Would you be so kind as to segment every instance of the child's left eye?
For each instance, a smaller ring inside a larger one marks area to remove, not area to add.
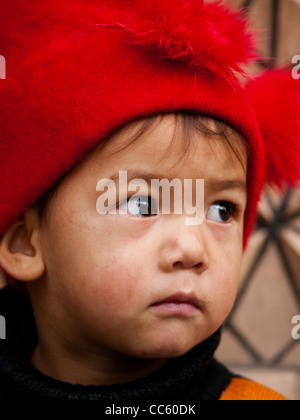
[[[236,210],[235,205],[228,202],[217,202],[219,203],[214,203],[209,209],[207,215],[207,219],[218,223],[225,223],[229,221],[234,215]]]
[[[150,217],[158,214],[158,212],[155,200],[148,196],[134,196],[125,201],[119,205],[119,208],[127,213],[127,212],[132,215],[134,216],[141,217]]]

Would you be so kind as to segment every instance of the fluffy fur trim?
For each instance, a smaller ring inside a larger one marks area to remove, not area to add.
[[[277,69],[264,72],[258,77],[248,83],[248,91],[258,119],[266,151],[267,169],[267,183],[282,188],[287,185],[296,186],[300,179],[300,81],[293,79],[290,70]]]
[[[127,35],[127,43],[138,46],[153,55],[159,52],[162,57],[172,60],[183,61],[191,67],[195,68],[207,69],[222,76],[232,76],[233,71],[244,73],[241,66],[256,58],[255,49],[255,40],[253,34],[248,29],[247,22],[240,11],[232,11],[220,1],[212,3],[205,0],[135,0],[139,12],[131,17],[125,22],[114,22],[111,26],[123,30]]]

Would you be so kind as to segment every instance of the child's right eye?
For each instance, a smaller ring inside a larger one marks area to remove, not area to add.
[[[133,196],[126,201],[125,201],[119,205],[119,209],[123,210],[125,212],[137,217],[142,217],[142,218],[154,216],[158,214],[158,211],[155,200],[148,196]]]

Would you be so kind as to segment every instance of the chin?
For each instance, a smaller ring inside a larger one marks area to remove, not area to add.
[[[149,359],[169,359],[176,358],[182,356],[188,352],[199,343],[187,343],[179,342],[177,338],[177,341],[165,341],[162,343],[158,343],[154,348],[153,346],[143,349],[140,355],[142,358]]]

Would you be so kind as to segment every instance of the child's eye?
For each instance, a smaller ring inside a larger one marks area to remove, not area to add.
[[[225,223],[229,221],[234,215],[236,211],[236,206],[233,204],[226,202],[217,202],[219,203],[214,203],[209,209],[207,215],[207,219],[218,223]]]
[[[127,212],[134,216],[141,217],[150,217],[158,214],[158,212],[155,200],[148,196],[133,196],[119,205],[119,208],[127,213]]]

